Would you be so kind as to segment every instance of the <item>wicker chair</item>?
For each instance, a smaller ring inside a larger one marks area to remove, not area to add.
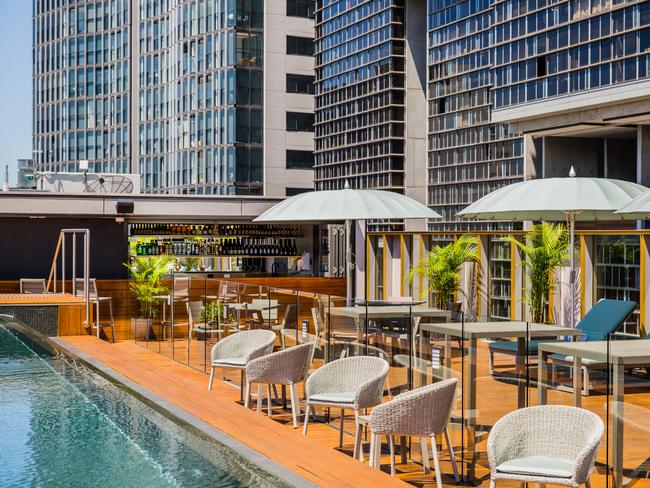
[[[276,336],[274,332],[266,330],[253,330],[251,331],[243,331],[225,338],[218,342],[212,347],[211,354],[211,371],[208,389],[211,390],[214,377],[214,373],[216,368],[241,370],[241,380],[240,387],[242,400],[243,399],[244,379],[247,364],[252,360],[272,352]]]
[[[497,480],[516,480],[521,483],[525,482],[545,484],[557,484],[576,487],[584,483],[590,488],[589,478],[594,468],[594,464],[604,430],[603,422],[595,413],[575,407],[555,405],[543,405],[516,410],[501,418],[493,427],[488,438],[487,451],[491,474],[491,488],[495,486]]]
[[[420,445],[425,473],[430,472],[427,440],[430,436],[437,487],[442,487],[437,446],[435,436],[443,433],[450,452],[450,457],[455,479],[459,481],[458,471],[453,448],[447,429],[457,387],[457,378],[452,378],[410,391],[404,392],[388,402],[375,407],[370,415],[365,420],[370,425],[371,435],[370,465],[376,469],[380,468],[380,458],[381,436],[385,434],[388,438],[390,451],[391,475],[396,475],[394,440],[395,436],[413,436],[420,437]],[[359,440],[361,436],[361,427],[356,432]]]
[[[271,416],[271,385],[289,385],[293,426],[295,428],[299,427],[297,418],[300,410],[299,402],[298,383],[306,381],[309,365],[312,358],[314,343],[307,343],[292,347],[251,360],[246,367],[246,382],[245,407],[248,407],[250,401],[251,385],[257,382],[258,386],[257,401],[257,411],[261,414],[262,400],[262,385],[267,384],[267,407],[268,415]]]
[[[315,406],[337,408],[341,409],[339,445],[343,445],[343,435],[344,413],[345,409],[353,409],[355,416],[355,425],[358,425],[359,409],[374,407],[382,402],[384,386],[389,370],[389,363],[382,358],[369,356],[356,356],[334,360],[326,364],[312,373],[307,380],[305,385],[306,397],[306,408],[303,435],[307,434],[310,412]],[[359,449],[355,442],[354,453]]]

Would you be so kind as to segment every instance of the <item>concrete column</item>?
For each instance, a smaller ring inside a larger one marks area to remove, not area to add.
[[[525,269],[521,266],[522,258],[521,253],[515,244],[511,244],[511,274],[512,278],[511,283],[511,320],[525,320],[526,316],[526,308],[522,298],[523,298],[525,278]]]
[[[406,0],[406,7],[405,31],[406,41],[405,45],[406,53],[406,106],[404,179],[405,195],[425,204],[427,200],[426,184],[428,180],[427,173],[427,104],[426,93],[427,71],[427,22],[426,2],[419,0]],[[405,229],[412,231],[426,229],[426,221],[422,219],[405,221]]]
[[[579,262],[580,270],[581,309],[580,312],[582,317],[591,309],[594,303],[595,291],[596,284],[595,279],[595,266],[596,262],[595,247],[595,237],[591,235],[585,235],[579,237],[580,251],[580,258]]]
[[[354,251],[356,259],[355,274],[355,284],[356,294],[354,294],[353,298],[359,298],[363,299],[365,296],[365,287],[366,279],[365,275],[366,269],[366,254],[365,231],[365,226],[364,221],[357,221],[353,223],[353,228],[355,233],[354,246]],[[373,263],[375,258],[372,249],[370,249],[369,263]],[[373,284],[374,276],[368,276],[368,283]],[[374,266],[370,265],[370,270],[374,269]],[[372,291],[372,284],[370,288]]]
[[[490,311],[489,308],[489,238],[486,234],[479,237],[479,244],[480,262],[478,263],[477,286],[477,319],[481,320],[481,317],[487,317]]]
[[[641,184],[645,186],[650,186],[650,126],[640,125],[637,128],[636,163],[637,161],[637,183]]]
[[[543,153],[542,142],[543,138],[535,138],[530,135],[525,135],[523,138],[524,146],[523,144],[524,167],[524,179],[528,180],[543,177],[542,162],[542,157]]]

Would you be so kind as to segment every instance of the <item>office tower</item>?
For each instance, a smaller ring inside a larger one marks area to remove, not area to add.
[[[75,171],[79,160],[89,160],[89,171],[127,172],[140,173],[143,191],[161,193],[206,194],[235,194],[283,196],[313,188],[313,0],[250,0],[230,1],[192,0],[125,0],[48,2],[36,0],[34,15],[35,149],[39,170]],[[56,92],[62,84],[68,87],[64,98]],[[63,126],[64,114],[73,122]]]
[[[341,188],[346,180],[354,187],[381,188],[403,192],[429,205],[443,216],[443,220],[428,223],[431,229],[484,228],[489,224],[461,224],[455,220],[455,213],[484,194],[521,178],[523,173],[522,142],[503,125],[490,123],[491,35],[491,4],[486,1],[456,3],[434,0],[374,0],[367,2],[325,1],[316,14],[316,154],[315,183],[317,188]]]
[[[78,171],[79,161],[89,160],[91,172],[129,172],[132,147],[130,143],[130,68],[130,8],[127,0],[107,0],[102,2],[50,1],[34,1],[33,34],[33,144],[34,158],[39,171]]]
[[[404,163],[419,150],[423,158],[425,133],[423,129],[425,120],[423,88],[426,33],[424,1],[420,10],[422,15],[410,24],[405,24],[406,8],[403,0],[389,0],[362,2],[348,2],[325,0],[320,2],[316,15],[316,74],[317,82],[315,151],[316,155],[315,184],[318,189],[342,188],[347,181],[352,188],[378,188],[402,192],[418,185],[408,179]],[[414,92],[419,98],[421,119],[418,124],[420,132],[407,124],[409,81],[420,85]],[[407,65],[413,61],[412,78],[407,80]],[[411,36],[418,28],[422,36]],[[413,31],[407,32],[404,25],[409,25]],[[407,57],[407,53],[418,50],[413,55]]]

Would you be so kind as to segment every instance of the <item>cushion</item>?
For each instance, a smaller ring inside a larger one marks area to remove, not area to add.
[[[574,461],[564,459],[541,456],[531,456],[529,457],[519,458],[507,461],[501,464],[496,468],[498,472],[534,476],[538,476],[562,478],[570,478],[576,466]]]
[[[334,392],[330,393],[324,393],[313,395],[309,397],[309,403],[313,402],[336,403],[348,403],[353,404],[355,399],[355,394],[351,392]]]
[[[212,365],[235,366],[241,367],[246,366],[246,359],[244,358],[238,357],[240,358],[226,358],[218,359],[212,362]]]
[[[608,334],[613,332],[636,308],[637,303],[633,301],[606,299],[602,299],[596,303],[576,326],[576,328],[580,329],[586,334],[586,340],[591,341],[606,340]]]

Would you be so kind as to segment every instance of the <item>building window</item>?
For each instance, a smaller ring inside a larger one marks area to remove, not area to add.
[[[309,94],[313,95],[315,93],[314,86],[314,82],[315,78],[314,76],[294,74],[287,74],[286,83],[286,89],[287,93]]]
[[[314,43],[313,39],[305,37],[291,36],[287,36],[287,55],[314,56]]]
[[[314,165],[314,154],[312,151],[296,150],[286,150],[286,169],[312,169]]]
[[[300,17],[313,19],[315,16],[315,0],[287,0],[287,16]]]
[[[314,113],[287,112],[286,117],[286,121],[287,131],[294,132],[314,132]]]
[[[287,197],[289,197],[308,192],[313,191],[313,189],[311,188],[299,188],[287,187],[285,193]]]

